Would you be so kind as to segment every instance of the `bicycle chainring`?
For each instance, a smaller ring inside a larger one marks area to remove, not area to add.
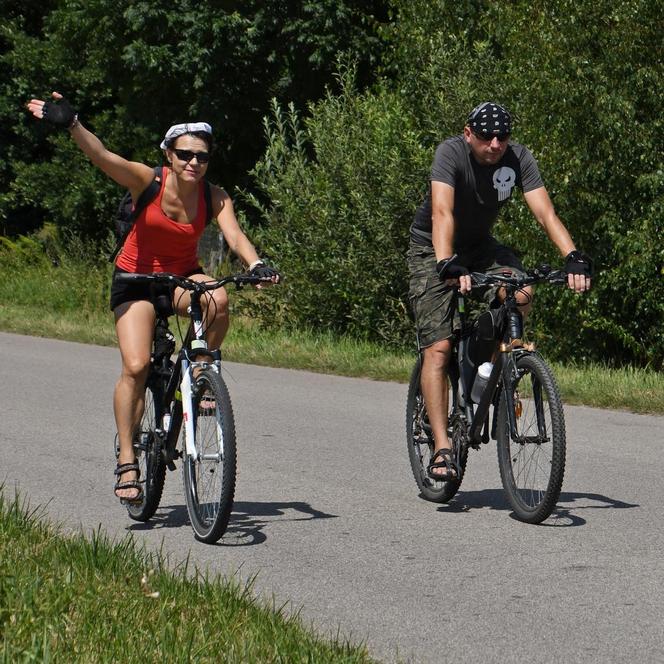
[[[469,435],[469,427],[465,416],[462,412],[458,411],[451,415],[450,420],[450,425],[452,432],[452,439],[457,463],[460,463],[470,444]],[[472,446],[477,448],[480,446]]]

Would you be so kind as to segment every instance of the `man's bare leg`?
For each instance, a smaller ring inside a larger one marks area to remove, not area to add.
[[[442,449],[453,449],[447,434],[449,405],[449,386],[447,376],[447,369],[450,360],[452,348],[452,339],[446,339],[435,343],[423,349],[423,359],[420,385],[434,439],[434,453]],[[446,473],[444,468],[439,468],[432,471],[435,475],[439,475],[443,478],[449,478],[449,472]]]

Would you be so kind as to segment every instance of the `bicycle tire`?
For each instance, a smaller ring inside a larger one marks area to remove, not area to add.
[[[461,475],[458,479],[443,481],[434,480],[427,474],[427,469],[434,451],[434,443],[420,386],[421,364],[418,358],[411,374],[408,392],[406,412],[406,437],[408,454],[413,475],[422,497],[429,501],[439,503],[447,503],[457,492],[462,482],[467,460],[468,448],[460,433],[460,429],[452,429],[452,440],[456,451],[461,445],[461,450],[458,461],[461,471]],[[459,421],[451,412],[449,422]],[[450,384],[450,396],[453,388]]]
[[[165,480],[166,469],[161,450],[161,443],[156,433],[159,420],[158,406],[161,402],[162,394],[161,388],[147,384],[145,392],[145,406],[139,429],[134,438],[134,448],[140,471],[140,475],[143,485],[143,500],[137,505],[127,504],[128,515],[134,520],[142,522],[148,521],[155,513],[158,507],[162,496]]]
[[[196,379],[196,389],[192,398],[195,441],[197,459],[193,458],[186,453],[187,446],[183,445],[183,479],[187,509],[195,538],[205,543],[214,543],[222,537],[227,527],[233,504],[236,476],[236,445],[234,417],[229,393],[221,376],[211,369],[204,369]],[[215,402],[213,407],[205,407],[200,404],[205,400]]]
[[[521,354],[515,361],[513,373],[509,386],[504,385],[501,392],[497,422],[497,449],[501,480],[511,506],[517,518],[525,522],[535,524],[540,523],[550,516],[560,496],[565,471],[566,439],[563,405],[554,376],[544,360],[536,353]],[[505,391],[508,387],[514,396],[514,415],[517,426],[517,440],[512,440],[508,415]]]

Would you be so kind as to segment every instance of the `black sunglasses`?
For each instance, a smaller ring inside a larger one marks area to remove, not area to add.
[[[209,162],[210,156],[209,152],[196,152],[189,150],[177,149],[173,149],[173,151],[179,159],[185,162],[190,162],[195,156],[199,164],[205,164]]]
[[[495,134],[487,136],[483,135],[473,132],[474,136],[480,140],[485,141],[490,141],[494,139],[492,138],[497,138],[499,142],[503,142],[509,139],[510,135],[509,133],[503,133]]]

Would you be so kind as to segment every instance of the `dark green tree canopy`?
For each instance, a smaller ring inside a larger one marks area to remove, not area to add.
[[[98,220],[109,214],[118,191],[99,174],[84,167],[84,160],[63,136],[21,114],[22,104],[32,96],[42,97],[55,89],[66,95],[80,112],[81,119],[112,149],[128,157],[158,164],[161,156],[156,146],[168,125],[190,119],[204,119],[213,125],[218,147],[210,173],[211,179],[229,188],[242,182],[265,146],[260,124],[272,98],[295,101],[301,108],[324,92],[326,85],[334,85],[336,54],[348,50],[360,58],[363,84],[370,82],[381,53],[380,24],[388,18],[385,4],[374,0],[301,2],[277,0],[257,0],[201,2],[179,0],[169,5],[133,0],[60,0],[40,4],[9,2],[0,31],[0,113],[6,157],[0,172],[0,218],[7,233],[33,229],[47,216],[55,223],[98,238],[103,233]]]
[[[495,99],[508,107],[516,118],[514,137],[533,151],[557,211],[581,249],[593,255],[598,269],[595,287],[587,298],[540,288],[531,322],[545,351],[564,357],[663,367],[664,358],[664,172],[662,140],[664,98],[660,7],[649,0],[520,0],[499,3],[486,0],[421,0],[213,1],[177,0],[169,6],[134,0],[47,0],[38,4],[4,0],[0,38],[0,223],[5,234],[31,231],[47,220],[88,240],[106,237],[119,190],[81,156],[69,137],[29,118],[21,104],[56,88],[72,99],[85,122],[117,153],[152,164],[161,160],[158,142],[170,123],[204,119],[214,126],[218,147],[210,172],[211,180],[243,194],[243,211],[263,249],[289,277],[265,318],[297,326],[317,326],[400,345],[413,343],[413,329],[408,313],[405,255],[411,218],[423,195],[435,146],[440,140],[461,130],[468,111],[482,100]],[[561,261],[523,204],[517,201],[507,206],[495,233],[523,253],[525,264]]]

